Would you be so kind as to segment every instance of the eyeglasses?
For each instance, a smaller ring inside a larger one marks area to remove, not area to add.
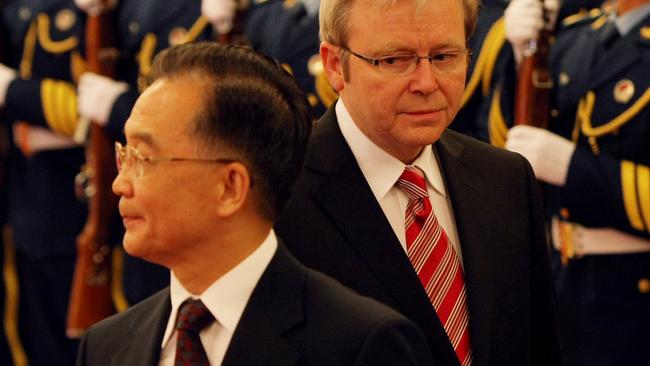
[[[368,57],[353,51],[346,47],[340,47],[345,51],[372,65],[381,72],[386,74],[401,75],[410,73],[414,71],[421,60],[426,59],[430,64],[437,74],[441,75],[455,73],[467,67],[471,51],[467,49],[442,51],[433,53],[427,56],[420,56],[416,54],[409,54],[391,55],[374,58]]]
[[[124,167],[128,167],[133,170],[135,177],[139,179],[143,176],[145,163],[154,164],[160,162],[188,162],[211,163],[221,163],[225,164],[235,162],[237,160],[229,159],[185,158],[169,157],[147,157],[142,155],[136,148],[127,145],[125,146],[118,142],[115,142],[115,151],[116,163],[118,172],[121,172]]]

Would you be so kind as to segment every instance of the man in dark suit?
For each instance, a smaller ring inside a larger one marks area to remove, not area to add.
[[[330,83],[340,94],[340,100],[317,122],[295,193],[276,226],[291,252],[309,266],[313,266],[363,294],[390,305],[418,324],[428,339],[435,361],[445,365],[561,365],[555,325],[552,286],[539,195],[532,169],[521,156],[500,150],[446,129],[460,107],[467,65],[466,41],[475,21],[477,5],[474,1],[347,1],[332,0],[320,2],[321,54]]]
[[[112,187],[120,197],[120,211],[125,226],[124,247],[128,253],[171,268],[171,287],[90,329],[82,340],[77,365],[223,364],[228,365],[294,364],[327,365],[432,365],[430,353],[420,330],[403,316],[376,301],[358,295],[325,276],[302,266],[288,253],[272,230],[273,221],[289,197],[289,191],[299,172],[311,126],[307,102],[294,80],[281,66],[247,48],[205,42],[173,47],[158,55],[152,69],[151,84],[139,98],[125,126],[127,145],[115,144],[119,173]]]

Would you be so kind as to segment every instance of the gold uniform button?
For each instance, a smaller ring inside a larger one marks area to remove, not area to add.
[[[650,38],[650,26],[645,26],[640,29],[640,36],[645,40],[649,40]]]
[[[55,19],[55,25],[58,30],[62,32],[66,32],[72,28],[76,22],[76,15],[72,10],[68,9],[63,9],[56,14]]]
[[[130,33],[134,35],[138,33],[140,29],[140,26],[138,22],[134,21],[133,21],[128,24],[128,29]]]
[[[650,293],[650,279],[648,278],[641,278],[638,282],[638,289],[641,294],[646,294]]]
[[[296,0],[285,0],[283,3],[283,7],[286,9],[290,9],[298,3],[298,1]]]
[[[570,79],[569,75],[565,72],[561,72],[559,75],[559,82],[561,86],[565,86],[569,84],[570,83]]]
[[[551,109],[550,113],[552,117],[557,118],[559,115],[559,110],[555,108]]]
[[[315,76],[319,75],[319,74],[324,72],[324,67],[321,59],[320,54],[316,54],[312,56],[311,56],[307,64],[307,68],[310,75]]]
[[[174,27],[170,32],[168,36],[168,44],[172,46],[179,45],[183,43],[185,43],[186,39],[187,31],[185,28],[181,27]]]
[[[32,15],[30,8],[23,6],[24,7],[20,7],[18,15],[21,20],[26,21],[30,19]]]

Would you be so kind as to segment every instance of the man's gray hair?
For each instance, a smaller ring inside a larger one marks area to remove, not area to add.
[[[336,46],[342,46],[346,45],[348,36],[348,26],[351,8],[353,4],[356,0],[321,0],[319,14],[320,30],[319,32],[321,41],[325,41]],[[467,40],[474,30],[476,25],[479,4],[479,0],[458,0],[463,2],[464,20],[465,36]],[[415,3],[417,7],[421,7],[431,0],[374,0],[374,4],[378,6],[389,6],[394,4],[398,1],[411,1]]]

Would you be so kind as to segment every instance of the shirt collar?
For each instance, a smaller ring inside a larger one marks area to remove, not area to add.
[[[197,296],[192,294],[184,288],[172,271],[170,278],[170,292],[172,308],[166,330],[162,341],[161,348],[165,346],[173,334],[178,310],[181,305],[187,298],[200,299],[223,328],[233,335],[246,305],[261,276],[266,269],[277,249],[277,239],[272,229],[262,244],[248,257],[212,284],[201,294]]]
[[[634,28],[644,19],[650,14],[650,4],[646,4],[638,7],[632,10],[621,16],[616,16],[613,12],[609,19],[614,19],[617,29],[620,35],[624,37],[628,33]]]
[[[342,133],[353,154],[377,201],[381,201],[395,184],[403,172],[406,165],[398,159],[387,153],[368,138],[358,127],[351,117],[343,102],[340,98],[335,107],[336,116]],[[418,157],[411,165],[417,166],[422,170],[429,185],[439,194],[446,198],[446,193],[439,165],[430,145],[426,145]]]

